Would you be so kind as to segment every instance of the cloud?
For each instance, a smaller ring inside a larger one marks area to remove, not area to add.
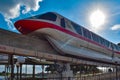
[[[11,20],[20,16],[20,13],[25,14],[29,12],[30,11],[37,11],[40,7],[39,2],[43,1],[41,0],[9,0],[11,1],[7,0],[1,0],[0,3],[0,13],[5,17],[5,21],[6,21],[10,29],[14,30],[15,28],[14,29],[13,24]],[[21,7],[22,7],[24,6],[24,7],[22,10]]]
[[[119,30],[120,28],[120,24],[116,24],[118,25],[114,25],[112,28],[111,26],[111,30]]]
[[[10,30],[16,30],[16,28],[14,26],[13,22],[9,19],[5,19],[5,21],[6,21],[8,26]]]

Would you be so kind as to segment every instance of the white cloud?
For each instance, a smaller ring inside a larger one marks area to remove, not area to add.
[[[5,21],[6,21],[9,28],[9,29],[14,31],[15,30],[17,29],[15,28],[13,22],[9,19],[5,19]]]
[[[11,20],[12,19],[16,18],[16,17],[20,16],[20,12],[21,10],[22,14],[25,14],[29,12],[30,11],[37,11],[40,7],[39,2],[43,1],[41,0],[9,0],[11,1],[7,0],[1,0],[0,3],[0,13],[5,17],[5,21],[6,21],[10,29],[14,30],[16,28],[11,27],[13,26],[13,24]],[[22,6],[26,7],[22,10],[21,9]]]
[[[120,24],[116,24],[118,25],[114,25],[112,28],[111,26],[111,30],[116,30],[120,29]]]

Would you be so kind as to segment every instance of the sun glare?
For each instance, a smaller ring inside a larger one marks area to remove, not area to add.
[[[91,14],[89,19],[90,19],[91,26],[95,28],[99,28],[101,26],[105,23],[105,20],[106,16],[105,15],[101,10],[97,9],[96,11],[92,12],[92,14]]]

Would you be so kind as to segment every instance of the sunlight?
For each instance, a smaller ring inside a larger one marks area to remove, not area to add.
[[[90,14],[90,15],[89,19],[92,27],[95,28],[100,28],[100,26],[102,26],[105,22],[106,15],[100,10],[98,9],[96,10]]]

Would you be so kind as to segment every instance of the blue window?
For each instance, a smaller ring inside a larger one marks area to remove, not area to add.
[[[118,51],[120,51],[120,47],[118,45]]]
[[[105,40],[105,46],[108,47],[109,47],[110,43],[109,41]]]
[[[116,45],[117,47],[117,51],[119,51],[119,47],[120,46]]]
[[[99,43],[102,44],[102,39],[103,38],[99,37]]]
[[[94,41],[99,43],[99,36],[95,35],[97,34],[92,33],[93,42]]]
[[[112,43],[111,42],[111,46],[112,50],[116,50],[114,51],[119,50],[117,46],[118,45],[116,45]]]
[[[107,47],[107,45],[109,45],[107,41],[108,40],[106,40],[101,37],[99,37],[99,43]]]
[[[114,49],[114,44],[112,42],[110,47],[113,51]]]
[[[91,39],[91,35],[90,31],[86,30],[88,29],[83,28],[82,31],[83,29],[83,35],[87,38]]]
[[[31,17],[28,19],[43,19],[52,21],[56,21],[57,16],[53,13],[51,12],[46,13],[44,14]]]
[[[78,34],[82,35],[82,33],[81,26],[78,25],[72,22],[71,23],[73,27],[76,31]]]
[[[113,43],[114,50],[116,50],[116,47]]]
[[[42,19],[43,19],[47,20],[56,21],[57,16],[53,13],[50,12],[48,13],[41,15],[37,18]]]
[[[91,32],[90,31],[86,29],[87,37],[87,38],[91,39]]]
[[[106,40],[102,39],[102,45],[106,46],[105,45],[105,41]]]
[[[118,46],[114,44],[116,52],[117,51],[119,51],[119,47]]]
[[[61,26],[65,28],[65,22],[64,18],[62,18],[60,24],[61,22]]]

